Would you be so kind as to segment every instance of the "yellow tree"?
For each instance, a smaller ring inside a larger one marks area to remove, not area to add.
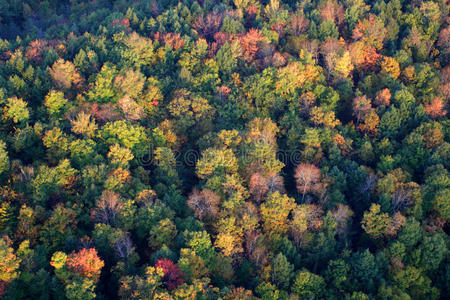
[[[373,238],[379,238],[386,234],[390,223],[390,219],[388,213],[380,213],[381,206],[377,204],[372,204],[369,210],[364,213],[363,219],[361,222],[363,230],[370,236]]]
[[[13,247],[12,249],[9,244],[5,238],[0,238],[0,283],[1,281],[9,283],[18,277],[19,273],[17,269],[18,269],[21,261],[21,259],[16,256],[14,253]]]
[[[381,62],[381,68],[383,73],[391,75],[393,78],[397,79],[400,74],[400,68],[399,64],[395,58],[389,57],[384,57]]]
[[[266,201],[261,205],[261,215],[263,226],[265,231],[271,234],[283,234],[287,232],[288,228],[288,217],[290,213],[295,206],[295,200],[287,196],[276,191],[268,196]]]
[[[235,217],[231,217],[222,219],[217,223],[218,233],[215,243],[214,242],[215,247],[219,248],[224,256],[232,256],[239,253],[243,252],[242,244],[243,240],[243,233],[242,226],[239,226]]]

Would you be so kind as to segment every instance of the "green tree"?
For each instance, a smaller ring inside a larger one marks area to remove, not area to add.
[[[16,97],[11,97],[13,98],[8,98],[6,101],[6,105],[5,110],[3,116],[5,119],[9,119],[13,121],[15,123],[20,123],[28,120],[30,116],[30,112],[28,107],[27,106],[27,102],[21,99]]]
[[[64,98],[64,93],[62,92],[52,90],[46,95],[45,99],[44,104],[47,109],[49,114],[52,116],[56,117],[60,117],[64,112],[66,106],[68,102],[68,100]]]
[[[129,148],[136,157],[141,157],[146,154],[147,150],[149,152],[150,140],[148,136],[144,127],[137,125],[132,125],[125,121],[121,120],[122,121],[109,122],[101,129],[100,134],[103,140],[107,145],[112,146],[118,144],[123,147]]]
[[[44,164],[38,168],[37,175],[33,178],[31,182],[31,186],[33,190],[33,199],[39,203],[44,203],[48,200],[51,195],[56,194],[63,185],[68,184],[72,176],[73,176],[77,173],[76,170],[71,167],[69,160],[65,159],[60,162],[56,167],[50,168]]]
[[[103,103],[112,102],[117,102],[119,96],[115,86],[114,81],[118,73],[115,67],[107,64],[102,67],[100,72],[96,74],[95,80],[91,87],[87,93],[89,100],[93,102]]]
[[[353,284],[361,290],[371,293],[375,291],[377,287],[382,276],[382,271],[384,268],[383,261],[379,261],[367,248],[365,251],[357,252],[353,253],[350,260],[352,284]]]
[[[298,272],[293,283],[292,290],[293,292],[302,298],[307,299],[322,298],[325,292],[326,285],[324,279],[318,275],[312,273],[306,270]]]
[[[149,238],[149,246],[154,249],[160,248],[164,245],[171,247],[173,243],[173,241],[177,234],[177,230],[175,225],[172,220],[165,218],[167,219],[160,220],[157,225],[153,226],[150,231]]]
[[[0,174],[4,172],[9,170],[9,160],[8,153],[6,149],[6,143],[1,140],[0,141]]]
[[[272,282],[278,286],[281,289],[287,290],[289,288],[291,279],[294,275],[293,270],[294,272],[294,265],[290,264],[286,257],[280,252],[272,261]]]
[[[422,242],[420,246],[415,250],[414,250],[412,255],[414,259],[418,258],[420,260],[416,261],[417,266],[421,268],[430,272],[437,270],[439,266],[444,259],[448,253],[448,251],[445,240],[442,234],[436,234],[429,236],[424,237]]]

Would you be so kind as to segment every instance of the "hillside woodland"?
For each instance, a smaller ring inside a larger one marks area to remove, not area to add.
[[[448,299],[450,294],[449,233],[450,209],[450,125],[447,114],[450,95],[450,3],[445,0],[302,0],[148,0],[2,0],[0,6],[0,299],[140,299],[307,300],[311,299],[380,300]]]

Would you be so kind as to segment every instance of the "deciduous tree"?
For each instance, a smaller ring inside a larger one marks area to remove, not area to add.
[[[205,189],[199,192],[197,189],[194,189],[189,197],[187,201],[187,205],[193,210],[196,217],[202,220],[211,220],[215,218],[218,212],[218,207],[220,203],[220,197],[215,193],[209,190]]]
[[[321,173],[319,168],[312,164],[306,163],[301,163],[296,167],[294,176],[296,180],[298,192],[302,194],[302,200],[304,200],[305,195],[310,192],[316,192],[319,190],[320,186]]]

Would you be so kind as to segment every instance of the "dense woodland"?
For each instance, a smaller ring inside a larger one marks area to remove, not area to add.
[[[223,0],[140,0],[1,0],[0,11],[0,299],[233,299],[296,300],[323,299],[364,300],[448,299],[450,292],[449,236],[450,206],[450,125],[447,114],[450,91],[450,5],[448,1],[391,0]]]

